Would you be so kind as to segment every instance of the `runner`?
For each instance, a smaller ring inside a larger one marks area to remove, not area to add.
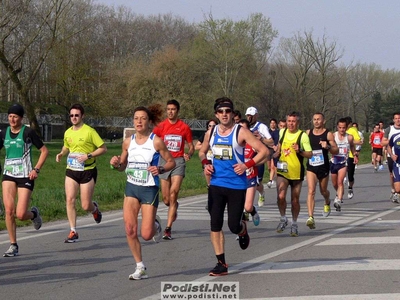
[[[70,228],[70,232],[68,236],[64,241],[66,243],[71,243],[79,241],[79,235],[76,229],[77,216],[76,211],[76,200],[79,191],[80,193],[80,200],[83,211],[91,212],[96,223],[100,223],[102,219],[102,214],[98,206],[97,202],[92,201],[93,193],[97,178],[96,157],[106,153],[107,149],[102,138],[98,134],[96,130],[84,123],[84,107],[80,104],[75,104],[69,109],[72,126],[64,132],[64,143],[60,153],[56,154],[56,162],[60,162],[63,156],[68,155],[67,162],[65,182],[66,204],[67,212]]]
[[[233,116],[234,107],[232,102],[229,98],[223,97],[216,100],[214,106],[215,114],[220,123],[215,128],[212,134],[208,133],[206,135],[202,147],[199,152],[199,157],[204,167],[204,175],[211,175],[211,182],[208,194],[208,205],[210,216],[211,231],[210,236],[217,260],[216,267],[209,272],[209,276],[220,276],[228,274],[228,266],[225,260],[225,241],[222,229],[224,218],[225,207],[227,206],[229,230],[233,233],[239,235],[239,246],[244,250],[249,246],[250,238],[247,232],[246,222],[242,221],[242,217],[245,201],[245,197],[247,186],[246,170],[260,164],[264,164],[267,153],[267,148],[248,130],[234,123]],[[245,147],[248,143],[257,153],[254,158],[246,162],[244,157]],[[211,147],[213,154],[212,162],[207,159],[207,152]]]
[[[270,126],[269,130],[274,143],[274,145],[270,148],[269,156],[267,162],[267,164],[269,172],[269,180],[267,184],[268,188],[273,188],[271,187],[275,184],[276,170],[276,164],[278,160],[278,158],[274,158],[274,155],[273,155],[276,151],[278,146],[279,140],[279,130],[280,130],[277,126],[277,120],[273,118],[273,119],[270,120]]]
[[[125,139],[122,145],[122,152],[120,156],[113,156],[110,161],[111,165],[120,172],[125,171],[127,175],[123,211],[125,230],[128,244],[136,263],[136,268],[134,273],[129,275],[129,279],[134,280],[138,280],[148,278],[145,266],[142,259],[141,243],[138,238],[138,216],[140,211],[142,219],[141,228],[141,237],[146,241],[152,239],[157,242],[161,239],[162,231],[160,218],[156,215],[159,202],[159,175],[175,167],[175,162],[173,158],[162,140],[151,131],[152,126],[161,120],[162,110],[159,105],[155,105],[148,108],[144,107],[138,107],[134,110],[133,123],[135,130],[135,134]],[[164,166],[158,166],[158,162],[160,155],[165,161]]]
[[[175,160],[176,166],[170,171],[160,174],[162,195],[164,204],[169,207],[167,225],[164,231],[163,239],[168,240],[172,240],[172,225],[177,218],[179,204],[177,200],[181,185],[185,176],[186,162],[190,159],[194,152],[194,147],[192,137],[192,132],[189,126],[179,119],[178,115],[180,109],[180,105],[178,101],[173,99],[167,102],[167,119],[166,119],[153,129],[153,132],[163,139],[168,149]],[[160,157],[160,166],[164,166],[165,161]],[[185,153],[185,141],[188,146],[188,153]]]
[[[20,220],[32,220],[35,229],[38,230],[42,227],[42,219],[37,207],[32,207],[28,209],[35,183],[41,169],[48,155],[48,150],[34,130],[22,124],[24,113],[24,108],[19,104],[15,104],[8,108],[8,118],[9,126],[4,130],[0,131],[0,149],[5,147],[5,159],[2,183],[2,191],[5,214],[5,221],[10,241],[10,245],[7,251],[2,255],[5,257],[13,257],[18,255],[19,251],[19,247],[17,242],[16,225],[15,217]],[[32,156],[32,146],[35,146],[40,152],[38,160],[34,167]]]
[[[276,156],[280,155],[277,165],[277,201],[280,214],[280,221],[276,230],[279,233],[283,232],[288,224],[288,220],[286,216],[286,209],[287,207],[286,196],[289,184],[291,188],[291,202],[292,222],[290,235],[294,237],[298,237],[298,227],[297,220],[300,210],[300,201],[299,199],[305,172],[303,161],[304,158],[311,158],[312,152],[309,136],[298,128],[300,118],[298,112],[293,112],[288,115],[286,121],[287,127],[288,128],[280,131],[280,138],[278,146],[278,150],[275,155]]]
[[[330,167],[328,154],[329,152],[333,155],[338,153],[338,149],[332,133],[325,128],[325,119],[324,114],[318,112],[313,115],[313,129],[306,131],[309,136],[312,149],[312,157],[307,162],[307,179],[308,191],[307,204],[309,217],[305,224],[311,229],[315,229],[314,213],[316,188],[318,182],[319,184],[320,192],[325,201],[323,211],[323,216],[328,217],[331,211],[330,204],[330,193],[328,189],[329,175],[329,171]]]
[[[396,134],[400,133],[400,112],[396,112],[394,113],[393,114],[393,125],[392,125],[385,129],[382,144],[383,147],[388,148],[388,144],[391,137]],[[394,163],[393,159],[389,156],[387,158],[388,164],[388,168],[390,176],[391,191],[390,200],[395,203],[399,203],[398,195],[395,191],[394,182],[393,167]],[[393,154],[393,149],[392,152]]]
[[[337,131],[333,134],[334,138],[339,150],[338,154],[333,155],[331,159],[331,164],[330,168],[331,174],[331,178],[333,186],[336,191],[336,196],[334,202],[334,206],[336,209],[336,211],[341,211],[341,204],[343,203],[344,185],[344,178],[346,174],[347,170],[347,163],[349,155],[349,152],[355,153],[354,139],[352,135],[347,133],[346,130],[348,126],[347,119],[345,118],[340,118],[337,123]],[[358,163],[358,158],[356,155],[354,158],[354,163]]]
[[[381,164],[382,160],[383,150],[382,142],[384,134],[384,132],[380,131],[379,126],[377,123],[374,127],[373,131],[370,136],[369,144],[371,145],[372,149],[372,156],[371,154],[372,160],[372,164],[374,167],[374,171],[377,172],[379,167],[379,170],[383,170],[383,165]]]
[[[355,178],[354,180],[355,169],[355,165],[358,163],[355,163],[355,157],[359,158],[358,157],[358,153],[357,155],[354,149],[354,152],[350,152],[348,155],[347,164],[348,186],[348,199],[352,199],[354,195],[354,193],[353,189]],[[355,147],[358,145],[362,145],[361,138],[358,133],[358,130],[354,127],[352,125],[352,118],[349,116],[345,118],[347,123],[347,133],[353,136],[353,140],[354,146]]]
[[[255,136],[258,139],[265,145],[269,148],[273,148],[273,140],[270,134],[268,127],[264,124],[258,121],[258,110],[254,107],[249,107],[246,111],[246,117],[250,124],[250,130]],[[258,206],[260,207],[264,205],[265,200],[264,187],[262,182],[265,170],[265,164],[257,166],[258,170],[258,178],[259,184],[258,182],[257,190],[259,193]]]

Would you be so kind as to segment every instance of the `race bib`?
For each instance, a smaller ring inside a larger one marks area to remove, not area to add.
[[[67,165],[69,169],[76,171],[84,171],[84,162],[79,162],[78,160],[78,156],[84,155],[84,153],[70,153],[67,158]]]
[[[128,165],[126,169],[126,173],[129,181],[136,183],[147,183],[149,175],[149,171],[147,169],[149,165],[148,163],[142,162],[130,162],[132,163],[128,163]]]
[[[277,164],[277,171],[279,172],[288,173],[288,166],[287,162],[282,161],[278,161]]]
[[[309,161],[309,164],[312,166],[319,166],[324,164],[324,160],[323,151],[321,150],[315,150],[311,152],[313,153],[313,154]]]
[[[164,141],[168,150],[171,152],[179,152],[181,148],[182,144],[182,136],[178,135],[167,135],[164,137]]]
[[[373,141],[373,142],[375,145],[379,145],[381,142],[381,140],[379,136],[376,136]]]
[[[221,145],[217,144],[213,146],[213,151],[214,157],[215,159],[224,160],[231,160],[233,157],[233,153],[232,146],[228,145]]]
[[[25,177],[24,176],[22,159],[20,158],[17,158],[13,159],[6,159],[5,161],[4,170],[4,174],[7,175],[14,177],[21,178]]]

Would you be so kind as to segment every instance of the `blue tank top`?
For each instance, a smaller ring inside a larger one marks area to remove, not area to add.
[[[237,175],[234,171],[233,165],[240,163],[244,163],[245,159],[244,151],[245,147],[240,146],[237,141],[238,134],[241,126],[237,124],[235,124],[232,130],[228,135],[224,136],[218,134],[219,125],[216,126],[210,139],[210,145],[213,155],[213,159],[214,172],[211,178],[211,185],[239,190],[243,190],[247,189],[247,180],[245,171],[242,175]]]

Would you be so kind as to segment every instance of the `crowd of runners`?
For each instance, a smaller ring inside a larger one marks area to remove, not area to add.
[[[173,240],[172,227],[178,216],[179,207],[178,196],[185,175],[186,163],[197,150],[203,169],[208,192],[208,201],[206,207],[210,216],[210,237],[217,261],[216,266],[209,272],[210,276],[228,275],[228,266],[225,259],[224,214],[227,207],[227,223],[230,231],[236,235],[240,248],[244,250],[248,248],[250,241],[247,224],[250,218],[256,227],[260,224],[259,209],[265,204],[265,197],[263,180],[266,166],[268,170],[267,188],[276,188],[279,217],[276,232],[281,233],[290,227],[290,236],[299,236],[298,219],[300,211],[300,194],[303,182],[306,177],[308,191],[306,203],[308,212],[307,227],[315,230],[315,200],[317,185],[324,201],[322,216],[329,217],[332,205],[339,213],[342,209],[346,187],[348,200],[354,197],[355,171],[360,153],[364,140],[363,135],[350,117],[340,118],[337,122],[335,131],[331,132],[325,127],[326,119],[322,112],[313,113],[312,128],[305,131],[300,129],[300,115],[296,112],[288,113],[282,120],[271,119],[268,126],[260,121],[257,107],[248,107],[243,117],[229,97],[215,99],[213,108],[215,119],[207,121],[207,130],[194,146],[191,128],[179,118],[180,104],[175,100],[169,100],[166,105],[166,120],[161,119],[165,109],[161,104],[135,108],[133,116],[134,134],[123,141],[121,154],[110,159],[110,164],[115,171],[125,172],[127,177],[124,195],[123,216],[127,241],[136,265],[135,271],[129,275],[129,279],[143,279],[148,277],[142,254],[139,236],[144,240]],[[10,240],[10,247],[4,252],[3,257],[13,257],[19,254],[15,219],[32,221],[37,231],[43,225],[38,207],[28,207],[35,182],[48,156],[48,150],[35,131],[22,124],[24,109],[20,104],[13,104],[8,111],[9,126],[0,133],[0,149],[5,147],[5,158],[2,181],[2,190],[6,225]],[[91,213],[96,223],[102,222],[102,214],[97,203],[92,200],[97,176],[96,157],[106,154],[107,148],[95,129],[84,123],[85,112],[81,104],[73,104],[68,112],[72,126],[66,130],[61,151],[56,156],[56,161],[61,162],[66,156],[65,191],[67,215],[70,227],[65,243],[79,242],[76,213],[76,200],[79,193],[82,208]],[[391,185],[391,201],[398,203],[400,190],[400,113],[393,113],[393,124],[385,128],[382,122],[375,125],[368,141],[371,147],[371,161],[373,170],[377,172],[384,169],[383,165],[387,163]],[[164,230],[157,212],[160,190],[163,203],[169,208]],[[36,163],[32,159],[33,145],[41,152]],[[337,193],[331,196],[328,187],[329,180]],[[287,204],[290,200],[291,218],[287,216]],[[142,221],[139,227],[139,213]]]

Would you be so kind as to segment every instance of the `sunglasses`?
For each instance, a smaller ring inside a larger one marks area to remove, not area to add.
[[[70,118],[74,117],[78,117],[81,115],[77,114],[70,114],[70,116],[69,114]]]
[[[221,114],[225,113],[228,114],[232,112],[232,109],[228,109],[230,108],[226,109],[219,109],[218,108],[217,113]]]

